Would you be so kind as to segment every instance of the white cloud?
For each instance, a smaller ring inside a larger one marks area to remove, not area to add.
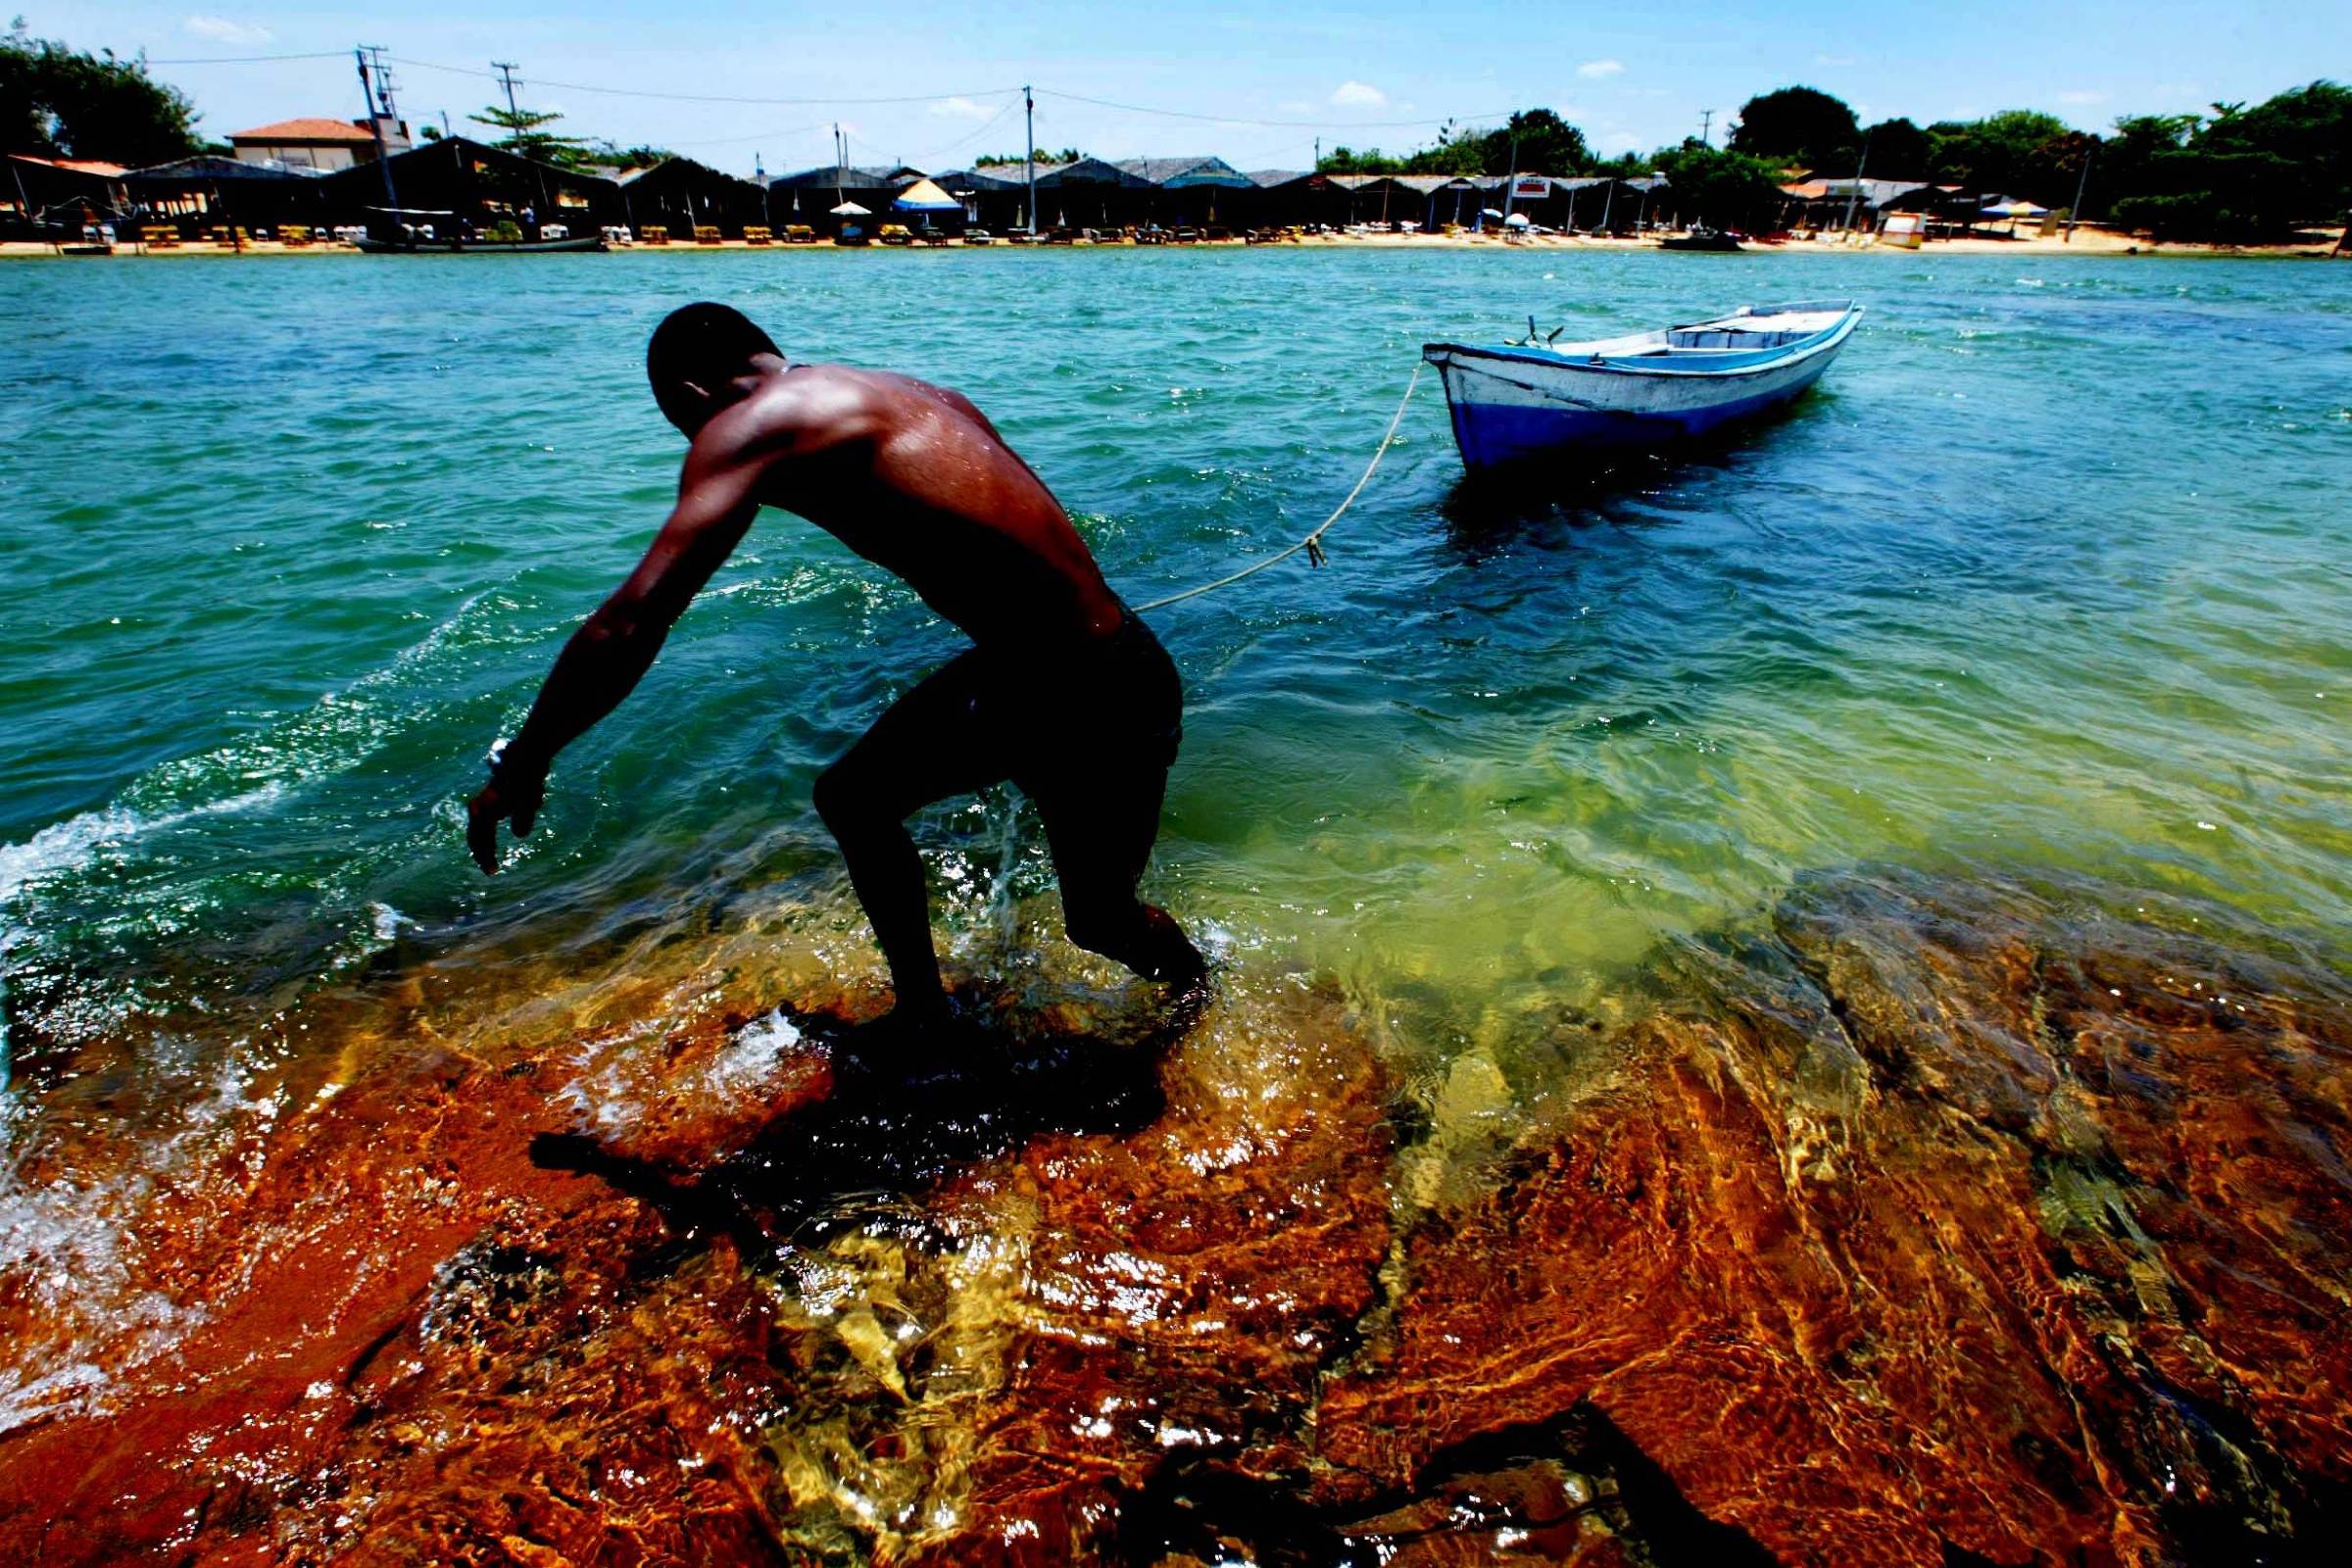
[[[1622,74],[1627,69],[1621,61],[1611,58],[1586,62],[1577,67],[1577,74],[1588,79],[1599,79]]]
[[[1351,79],[1340,85],[1330,96],[1330,101],[1334,106],[1375,108],[1388,106],[1388,95],[1376,87]]]
[[[928,107],[928,113],[935,117],[979,121],[989,119],[995,112],[983,105],[963,96],[952,96],[935,102]]]
[[[2091,89],[2075,89],[2058,92],[2057,97],[2059,101],[2066,104],[2086,106],[2100,104],[2107,100],[2108,94],[2103,91]]]
[[[1601,138],[1601,144],[1604,151],[1613,154],[1622,154],[1642,150],[1644,144],[1642,138],[1631,132],[1619,131],[1604,134]]]
[[[209,15],[191,15],[184,22],[183,30],[192,35],[214,42],[252,45],[270,42],[274,35],[267,28],[256,24],[242,24],[226,18]]]

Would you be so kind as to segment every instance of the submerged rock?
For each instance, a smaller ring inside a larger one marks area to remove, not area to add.
[[[1901,888],[1854,881],[1790,901],[1771,934],[1742,949],[1692,947],[1678,962],[1681,1001],[1615,1040],[1608,1078],[1518,1152],[1488,1199],[1421,1221],[1404,1240],[1397,1306],[1381,1340],[1327,1388],[1318,1410],[1320,1492],[1340,1499],[1412,1485],[1449,1446],[1580,1411],[1604,1415],[1701,1513],[1788,1561],[1875,1563],[2271,1560],[2313,1549],[2343,1522],[2352,1471],[2351,1251],[2352,999],[2328,972],[2141,926],[2074,921],[2018,889]]]
[[[613,1020],[453,1051],[405,1015],[331,1094],[294,1076],[251,1102],[291,1107],[214,1159],[234,1180],[155,1198],[138,1264],[178,1314],[170,1348],[107,1366],[107,1389],[0,1435],[0,1551],[22,1561],[673,1562],[1858,1563],[2286,1561],[2333,1540],[2352,1507],[2352,989],[2322,963],[2172,917],[2120,920],[2011,887],[1846,879],[1793,895],[1765,929],[1674,947],[1624,1024],[1563,1026],[1546,1093],[1514,1097],[1528,1064],[1497,1044],[1446,1064],[1417,1115],[1340,1000],[1286,976],[1246,976],[1200,1018],[1104,1036],[1109,994],[1037,981],[949,1071],[852,1071],[855,1006],[772,1011],[774,993],[697,1007],[666,1033]],[[0,1305],[31,1334],[55,1308],[18,1287]]]

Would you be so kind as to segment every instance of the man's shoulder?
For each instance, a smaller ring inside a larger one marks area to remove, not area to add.
[[[873,418],[881,403],[867,373],[837,366],[797,366],[772,377],[766,386],[714,418],[700,438],[720,451],[804,450],[857,437]]]

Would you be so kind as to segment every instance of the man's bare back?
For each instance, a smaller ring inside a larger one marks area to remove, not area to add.
[[[1156,640],[1115,596],[1052,492],[965,397],[909,377],[839,367],[790,365],[758,328],[727,308],[704,304],[672,313],[649,347],[648,371],[663,413],[691,439],[676,507],[636,568],[570,638],[518,735],[493,750],[491,782],[468,803],[468,846],[485,872],[496,872],[498,823],[526,835],[540,808],[553,756],[617,706],[649,668],[669,629],[766,505],[799,513],[903,580],[977,645],[901,698],[816,784],[816,806],[836,837],[892,972],[898,1015],[919,1023],[943,1016],[947,1004],[930,939],[924,872],[904,819],[926,803],[1012,779],[1040,807],[1054,853],[1070,939],[1152,978],[1192,986],[1206,966],[1172,919],[1134,896],[1156,832],[1164,781],[1180,737],[1181,682]]]
[[[933,609],[980,643],[1107,635],[1119,625],[1121,608],[1060,505],[980,411],[961,394],[906,376],[836,366],[797,365],[764,376],[759,390],[704,427],[695,448],[716,466],[744,457],[763,466],[758,499],[815,521],[858,554],[906,580]]]

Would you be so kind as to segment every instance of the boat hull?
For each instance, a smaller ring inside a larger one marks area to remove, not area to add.
[[[1805,393],[1827,369],[1852,328],[1852,321],[1798,353],[1733,369],[1700,373],[1657,372],[1580,364],[1556,357],[1443,344],[1427,346],[1424,356],[1442,372],[1455,437],[1466,469],[1480,472],[1559,461],[1577,454],[1614,455],[1690,443],[1770,414]]]

